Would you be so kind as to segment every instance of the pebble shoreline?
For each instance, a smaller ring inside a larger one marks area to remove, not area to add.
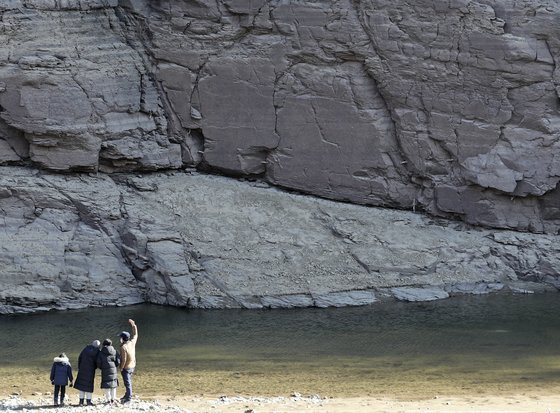
[[[28,400],[16,395],[13,395],[8,398],[0,399],[0,411],[43,412],[50,412],[59,413],[74,412],[77,408],[81,412],[124,412],[128,413],[149,412],[184,413],[195,413],[194,411],[171,405],[163,405],[156,401],[146,401],[138,399],[133,399],[130,403],[124,404],[110,405],[105,403],[103,398],[96,398],[93,400],[94,406],[78,406],[78,399],[75,397],[67,397],[63,407],[54,407],[52,398],[42,397],[37,400]],[[324,398],[318,395],[303,396],[295,391],[290,397],[260,397],[222,396],[214,400],[208,401],[208,407],[213,408],[235,404],[248,404],[260,406],[274,404],[283,404],[291,402],[301,403],[308,405],[323,406],[323,403],[328,402],[328,398]],[[201,401],[195,397],[192,402]],[[254,412],[251,408],[245,412]]]
[[[75,412],[77,408],[81,412],[111,412],[116,411],[130,413],[154,411],[172,413],[189,413],[189,411],[175,406],[165,406],[157,402],[145,401],[134,399],[129,403],[122,405],[121,404],[113,405],[106,404],[101,398],[93,400],[94,406],[78,406],[78,400],[73,398],[67,398],[64,407],[54,407],[52,398],[41,398],[36,401],[31,400],[27,400],[17,396],[12,396],[9,398],[0,400],[0,411],[45,412],[58,413]]]

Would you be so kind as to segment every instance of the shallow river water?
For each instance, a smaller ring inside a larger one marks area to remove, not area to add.
[[[305,394],[338,395],[384,395],[401,397],[429,397],[439,394],[493,394],[535,392],[557,392],[560,388],[560,294],[521,296],[499,295],[455,298],[427,303],[382,303],[367,307],[328,309],[203,311],[144,305],[125,308],[106,308],[30,315],[0,316],[1,363],[0,368],[0,394],[9,394],[15,389],[25,393],[50,390],[48,376],[52,358],[63,350],[75,365],[82,346],[94,339],[110,338],[117,342],[117,332],[127,328],[126,320],[133,317],[139,326],[137,389],[141,395],[170,394],[240,394],[285,395],[295,391]]]

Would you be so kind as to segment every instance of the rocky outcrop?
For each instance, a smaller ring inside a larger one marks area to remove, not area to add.
[[[558,136],[558,72],[555,67],[560,51],[557,26],[552,23],[560,14],[557,1],[519,2],[423,1],[413,3],[376,0],[355,2],[339,0],[319,3],[247,1],[198,2],[196,8],[179,1],[169,1],[158,7],[149,2],[128,7],[130,25],[140,26],[154,66],[163,91],[178,118],[177,129],[201,131],[204,137],[203,164],[229,174],[261,174],[270,183],[330,198],[358,203],[412,209],[421,208],[436,215],[454,216],[476,224],[541,232],[558,231]],[[182,83],[184,92],[171,84]]]
[[[554,238],[560,231],[560,25],[560,4],[554,0],[446,1],[326,0],[322,2],[246,0],[0,0],[0,286],[0,312],[149,302],[202,308],[331,306],[365,304],[389,297],[412,301],[441,298],[460,293],[485,293],[503,289],[520,292],[557,288],[560,268]],[[395,208],[380,210],[308,198],[273,189],[269,185],[349,203]],[[194,171],[249,179],[253,184],[200,175]],[[514,230],[518,233],[464,226],[464,222],[481,227]],[[424,216],[397,210],[423,211]],[[438,216],[456,221],[432,221]]]
[[[160,105],[157,89],[145,67],[142,55],[127,43],[115,11],[117,1],[92,0],[86,1],[36,1],[1,1],[2,23],[0,40],[4,46],[0,55],[0,80],[3,86],[0,95],[0,135],[7,154],[2,157],[6,163],[26,159],[43,168],[57,171],[86,170],[111,172],[117,170],[177,168],[182,165],[180,144],[170,141],[167,132],[166,120]]]
[[[118,172],[145,171],[190,167],[236,176],[257,176],[268,183],[328,198],[362,204],[418,210],[475,224],[524,231],[557,233],[560,228],[560,122],[559,107],[560,6],[556,0],[444,1],[329,0],[324,2],[244,0],[150,1],[144,0],[0,0],[2,50],[0,54],[0,164],[32,164],[49,170]]]
[[[560,249],[555,236],[478,229],[443,220],[435,222],[421,214],[346,204],[288,193],[259,183],[239,182],[226,178],[181,172],[144,175],[55,175],[27,168],[3,167],[0,171],[0,264],[2,279],[0,294],[0,313],[106,305],[123,305],[145,301],[162,304],[203,308],[259,308],[362,305],[393,297],[411,301],[436,299],[464,293],[482,294],[502,289],[519,293],[560,289]]]

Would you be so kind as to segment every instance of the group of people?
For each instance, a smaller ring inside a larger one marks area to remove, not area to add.
[[[135,348],[138,337],[138,330],[135,322],[130,319],[128,321],[132,329],[132,335],[125,330],[119,334],[121,347],[119,353],[115,350],[110,339],[105,339],[101,345],[100,340],[95,340],[84,348],[78,357],[78,375],[74,383],[71,364],[64,352],[54,359],[50,377],[51,382],[54,386],[54,406],[64,406],[66,386],[73,387],[79,391],[79,405],[92,405],[92,395],[94,388],[94,381],[96,369],[101,369],[101,388],[104,389],[107,403],[112,404],[116,403],[116,392],[118,385],[118,371],[120,369],[125,388],[125,395],[119,400],[122,404],[130,401],[132,397],[132,377],[136,364]]]

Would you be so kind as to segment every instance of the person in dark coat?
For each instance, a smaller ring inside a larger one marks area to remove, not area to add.
[[[105,339],[97,357],[97,366],[101,371],[102,378],[101,381],[101,388],[105,390],[105,396],[108,403],[111,404],[116,403],[116,391],[118,384],[118,366],[120,362],[118,354],[112,345],[112,341],[109,339]]]
[[[54,385],[54,405],[59,407],[59,392],[60,394],[60,405],[64,406],[65,393],[66,387],[68,384],[72,387],[73,378],[71,365],[68,358],[65,353],[61,353],[59,356],[54,358],[50,376],[51,383]]]
[[[95,371],[97,367],[97,357],[99,352],[100,340],[95,340],[83,349],[78,358],[78,372],[76,380],[74,384],[74,388],[80,391],[79,396],[79,405],[83,405],[86,398],[87,401],[87,405],[92,405],[92,395],[94,388]]]

